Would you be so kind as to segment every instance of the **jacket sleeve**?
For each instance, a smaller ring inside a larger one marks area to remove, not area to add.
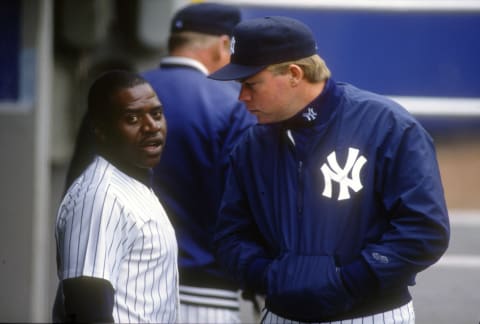
[[[256,123],[256,118],[248,112],[246,108],[242,102],[237,102],[232,108],[227,120],[223,124],[224,126],[223,133],[218,137],[223,139],[220,155],[220,178],[225,180],[229,164],[229,158],[234,148],[240,141],[247,129]],[[224,194],[224,190],[219,193],[220,197]]]
[[[373,272],[380,289],[388,289],[397,286],[413,285],[417,273],[434,264],[441,257],[448,247],[450,232],[448,214],[435,150],[432,139],[419,124],[414,123],[402,130],[392,131],[384,145],[384,153],[378,162],[376,173],[377,190],[389,218],[389,226],[385,232],[378,241],[367,245],[362,252],[363,259],[342,267],[341,272],[347,288],[356,296],[363,296],[368,295]]]
[[[266,270],[268,266],[272,261],[264,247],[257,227],[253,221],[251,212],[246,201],[246,197],[238,183],[243,180],[238,176],[238,171],[232,161],[227,173],[226,187],[220,208],[215,230],[214,243],[217,258],[221,265],[230,273],[242,284],[242,288],[248,290],[254,290],[259,293],[264,293],[266,284]]]

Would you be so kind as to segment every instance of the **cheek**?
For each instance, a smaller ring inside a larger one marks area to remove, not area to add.
[[[270,87],[267,92],[266,90],[264,93],[262,102],[265,107],[269,110],[268,107],[275,107],[282,106],[286,101],[286,99],[288,95],[288,88],[287,88],[281,83],[275,83],[274,86]]]
[[[159,126],[164,133],[165,134],[167,133],[168,129],[168,125],[167,121],[165,117],[163,117],[159,124]]]
[[[270,92],[275,93],[279,95],[283,94],[287,91],[289,90],[289,82],[286,76],[277,76],[271,80],[269,90],[270,88]]]
[[[111,138],[112,143],[114,143],[118,145],[127,145],[130,143],[134,143],[136,139],[136,137],[137,131],[132,127],[127,126],[123,125],[117,125],[117,127],[113,130]]]

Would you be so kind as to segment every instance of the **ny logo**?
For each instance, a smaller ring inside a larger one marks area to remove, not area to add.
[[[306,112],[301,115],[309,121],[315,120],[317,116],[317,113],[312,109],[314,108],[308,108],[307,112]]]
[[[346,164],[343,169],[338,165],[335,152],[330,153],[327,159],[328,164],[324,163],[321,168],[324,178],[325,186],[322,195],[329,198],[332,198],[332,182],[334,181],[338,183],[340,187],[338,198],[338,200],[350,199],[349,187],[355,192],[357,192],[364,187],[363,186],[360,180],[360,172],[363,166],[367,161],[365,157],[361,156],[358,158],[359,150],[354,148],[349,148]],[[352,176],[349,178],[349,173]]]
[[[235,50],[235,37],[232,37],[230,44],[230,53],[233,54],[234,54]]]

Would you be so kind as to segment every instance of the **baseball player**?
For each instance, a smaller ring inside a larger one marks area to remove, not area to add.
[[[75,180],[66,193],[57,213],[56,230],[58,277],[62,289],[54,309],[54,321],[142,323],[146,322],[171,323],[176,321],[178,309],[177,243],[173,228],[161,204],[151,188],[151,168],[158,163],[165,143],[167,129],[162,105],[148,82],[137,74],[121,71],[110,71],[100,76],[90,88],[88,98],[88,111],[94,126],[97,154],[86,170]]]
[[[230,35],[234,25],[240,21],[240,11],[236,7],[209,2],[190,4],[180,9],[171,20],[169,43],[169,55],[161,59],[159,67],[143,73],[162,101],[169,126],[169,138],[161,161],[154,169],[154,187],[176,229],[179,247],[180,299],[180,320],[184,323],[240,323],[239,284],[219,266],[215,259],[212,242],[217,212],[224,186],[228,154],[244,131],[255,123],[255,117],[248,113],[238,98],[239,84],[220,82],[206,78],[208,74],[228,63],[230,55]]]
[[[220,80],[239,80],[242,86],[239,97],[260,122],[248,130],[232,153],[229,173],[219,213],[215,238],[218,260],[248,288],[266,295],[262,323],[414,323],[415,315],[408,287],[415,284],[416,274],[435,263],[447,249],[450,231],[448,216],[433,141],[425,130],[403,107],[385,97],[333,80],[330,71],[318,54],[313,34],[305,24],[287,17],[266,17],[242,21],[234,29],[231,62],[209,77]]]

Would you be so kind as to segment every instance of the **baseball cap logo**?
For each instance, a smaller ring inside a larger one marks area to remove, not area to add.
[[[235,50],[234,47],[235,49],[235,37],[233,36],[231,40],[230,46],[230,50],[231,54],[234,54]]]
[[[312,32],[309,27],[300,21],[295,19],[281,16],[270,16],[270,17],[247,19],[237,24],[232,31],[232,36],[230,47],[231,58],[230,63],[209,75],[209,78],[220,80],[240,80],[257,73],[269,65],[302,59],[316,54],[316,43]]]

